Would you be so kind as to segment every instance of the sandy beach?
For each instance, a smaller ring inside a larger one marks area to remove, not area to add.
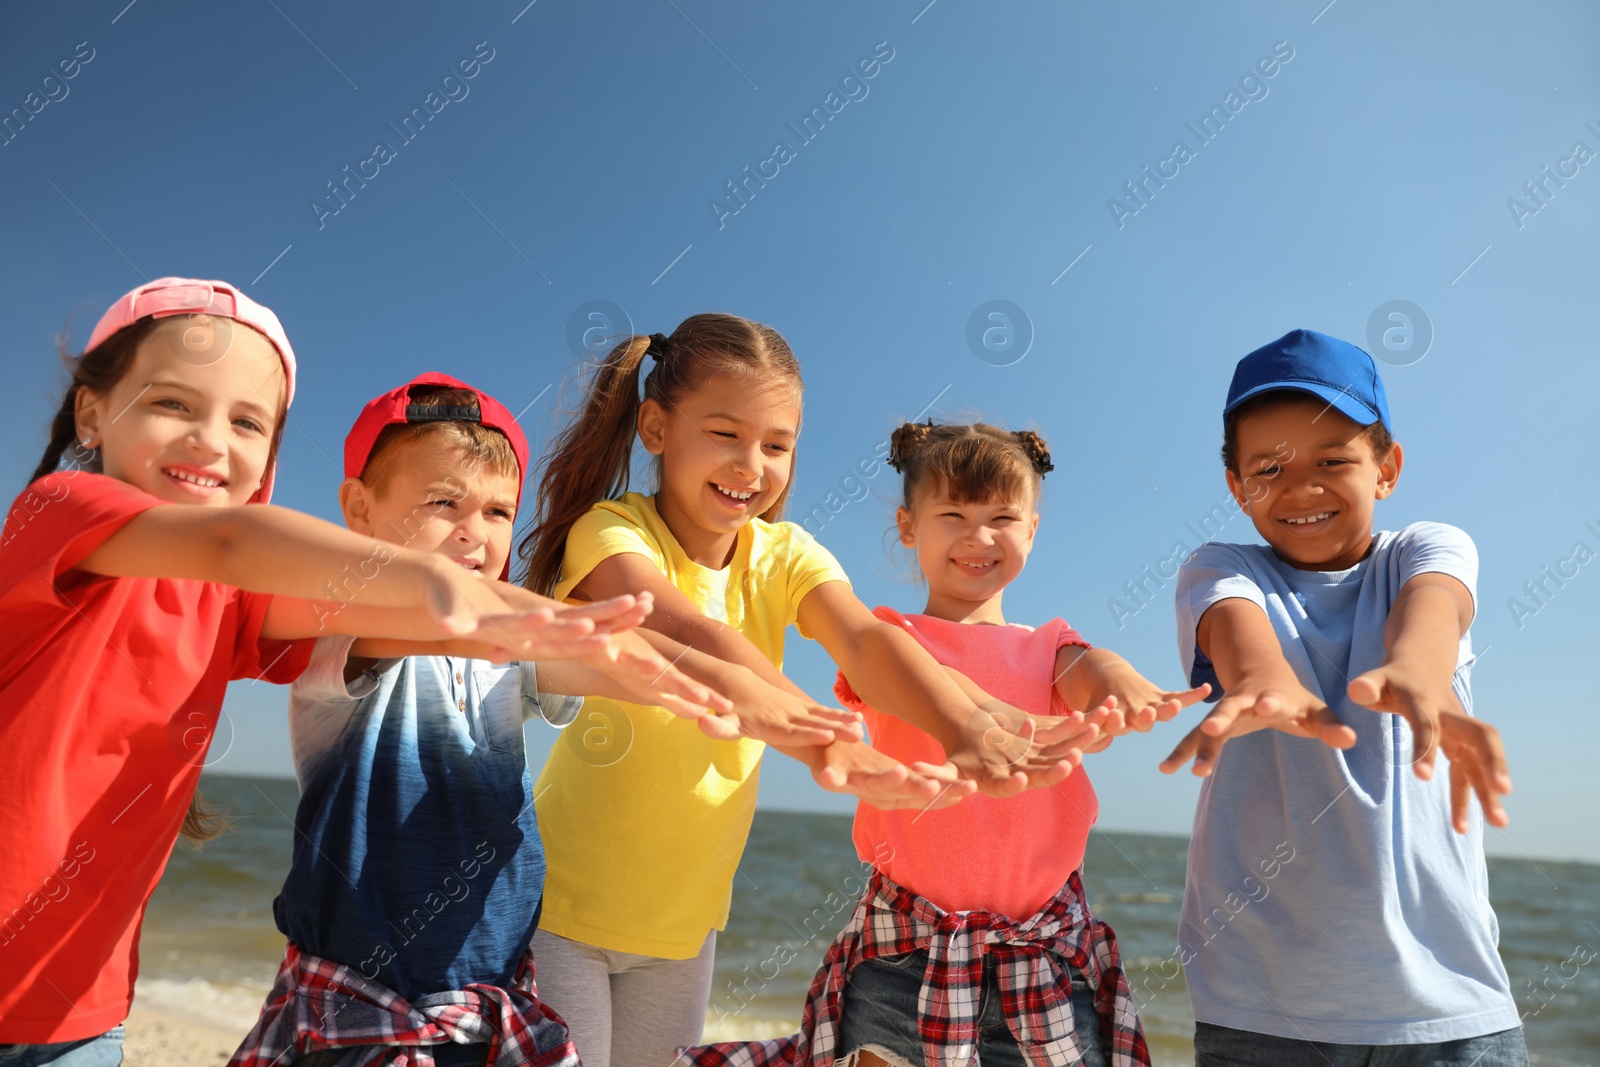
[[[227,1062],[243,1035],[181,1018],[152,1007],[141,1005],[136,1001],[128,1019],[124,1062],[127,1067],[184,1067],[190,1065],[217,1067]]]

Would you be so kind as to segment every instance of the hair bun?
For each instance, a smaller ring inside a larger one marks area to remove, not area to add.
[[[1015,431],[1012,436],[1023,448],[1032,462],[1035,470],[1041,477],[1054,469],[1049,450],[1043,438],[1033,430]]]
[[[933,429],[931,417],[926,423],[906,423],[892,432],[890,439],[890,452],[885,462],[898,472],[903,474],[911,458],[924,446]]]

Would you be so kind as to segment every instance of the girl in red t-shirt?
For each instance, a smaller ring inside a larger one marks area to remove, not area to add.
[[[1079,872],[1098,800],[1081,766],[1064,783],[1002,799],[977,794],[952,807],[923,811],[858,807],[853,832],[859,858],[873,870],[854,914],[830,949],[812,986],[800,1035],[780,1041],[699,1048],[694,1061],[708,1067],[754,1067],[783,1062],[846,1063],[852,1067],[978,1061],[989,1067],[1021,1067],[1028,1063],[1141,1065],[1150,1061],[1111,929],[1091,915]],[[889,463],[904,475],[903,504],[896,512],[900,541],[914,551],[929,593],[921,615],[875,608],[877,618],[907,630],[975,700],[987,693],[1035,718],[1040,743],[1099,752],[1128,730],[1146,731],[1203,697],[1207,688],[1165,692],[1108,649],[1094,649],[1059,617],[1036,629],[1004,620],[1003,590],[1021,574],[1034,542],[1042,475],[1053,468],[1043,439],[1030,431],[1011,433],[985,425],[935,425],[905,424],[892,434]],[[834,693],[850,708],[862,711],[873,747],[909,765],[943,759],[934,738],[864,703],[841,673]]]
[[[304,668],[314,636],[338,633],[421,641],[468,635],[512,658],[564,658],[613,647],[604,632],[635,625],[649,610],[649,602],[619,597],[596,611],[529,602],[527,592],[466,576],[449,557],[388,544],[289,510],[268,506],[277,447],[294,387],[295,357],[275,314],[224,283],[165,278],[133,290],[105,313],[83,354],[69,361],[72,376],[34,480],[8,511],[0,544],[0,774],[8,801],[0,833],[0,1046],[29,1046],[27,1062],[63,1065],[119,1063],[122,1024],[132,1000],[140,920],[178,834],[207,837],[209,818],[191,803],[229,679],[256,678],[287,684]],[[667,663],[639,665],[646,678]]]

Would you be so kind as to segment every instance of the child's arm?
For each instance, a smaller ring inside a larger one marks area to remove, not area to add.
[[[1132,731],[1147,732],[1157,723],[1171,720],[1184,708],[1201,700],[1211,691],[1208,684],[1182,691],[1166,691],[1147,679],[1120,656],[1106,648],[1086,648],[1081,645],[1065,645],[1057,651],[1055,690],[1067,708],[1094,709],[1090,721],[1098,723],[1104,737],[1101,743],[1086,751],[1102,751],[1116,737]],[[1102,708],[1110,710],[1103,723],[1093,717]],[[1040,742],[1054,741],[1052,730],[1040,734]]]
[[[1196,629],[1196,644],[1212,663],[1225,694],[1199,725],[1191,730],[1160,766],[1163,773],[1173,773],[1193,756],[1195,775],[1209,775],[1226,738],[1272,727],[1297,736],[1315,738],[1341,750],[1355,745],[1355,732],[1340,722],[1330,708],[1302,686],[1284,656],[1266,612],[1252,601],[1235,597],[1219,601],[1205,611]]]
[[[644,556],[625,552],[602,560],[573,590],[573,596],[590,601],[629,592],[652,595],[655,608],[642,627],[675,642],[671,655],[676,656],[685,646],[692,651],[693,671],[717,670],[711,661],[718,660],[743,668],[765,686],[744,688],[742,701],[726,688],[740,688],[733,676],[717,679],[699,674],[703,681],[735,698],[740,719],[754,735],[789,744],[826,744],[837,738],[854,740],[860,737],[859,716],[814,702],[779,670],[743,635],[727,624],[708,618]]]
[[[708,618],[643,555],[624,553],[603,559],[572,591],[580,598],[600,598],[626,591],[652,594],[656,607],[639,631],[648,642],[664,638],[689,651],[679,663],[692,677],[705,670],[704,680],[732,698],[741,722],[814,723],[837,739],[830,745],[774,743],[774,749],[805,764],[822,789],[850,793],[878,807],[941,806],[954,803],[972,791],[967,785],[951,786],[942,779],[946,772],[908,768],[864,744],[858,744],[859,716],[817,704],[772,664],[747,638],[726,624]]]
[[[359,638],[351,645],[350,660],[361,663],[417,655],[445,655],[503,663],[522,658],[537,659],[540,691],[561,695],[598,696],[662,707],[676,715],[700,721],[703,732],[719,741],[739,737],[736,718],[731,722],[715,713],[731,709],[731,702],[716,691],[692,679],[633,634],[591,635],[603,644],[639,643],[637,648],[615,658],[604,649],[529,657],[477,639],[457,638],[438,641],[379,638]]]
[[[992,699],[980,701],[968,695],[910,634],[873,616],[843,581],[816,586],[799,604],[800,623],[823,645],[862,700],[923,730],[941,744],[949,760],[986,795],[1009,796],[1027,788],[1048,786],[1064,780],[1073,768],[1070,759],[1041,755],[1032,742],[1033,723],[1026,714]],[[1021,723],[1020,732],[1013,732],[1006,723]]]
[[[1465,714],[1452,688],[1460,640],[1474,616],[1473,596],[1462,582],[1450,575],[1429,572],[1413,576],[1402,587],[1391,608],[1385,627],[1386,658],[1383,664],[1352,679],[1347,690],[1351,700],[1373,710],[1401,715],[1411,724],[1413,735],[1413,766],[1419,778],[1431,779],[1437,752],[1442,748],[1450,763],[1453,826],[1460,833],[1469,830],[1470,793],[1476,791],[1488,822],[1499,827],[1509,822],[1498,796],[1511,792],[1511,782],[1498,730],[1493,726]]]
[[[976,791],[976,783],[962,777],[953,763],[937,765],[918,762],[907,766],[861,741],[837,741],[826,746],[772,747],[807,765],[819,786],[828,791],[851,794],[870,805],[885,810],[912,808],[928,810],[950,807]]]
[[[211,581],[258,593],[313,599],[348,593],[375,607],[426,607],[437,621],[434,636],[458,635],[474,629],[481,615],[506,613],[506,606],[489,588],[441,555],[414,551],[363,536],[289,509],[265,505],[217,508],[159,504],[128,521],[75,566],[80,571],[112,577],[144,577]],[[269,633],[263,635],[278,638],[316,635]]]

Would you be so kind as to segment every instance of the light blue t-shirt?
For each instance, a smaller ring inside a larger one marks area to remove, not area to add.
[[[540,696],[533,663],[503,665],[449,656],[417,656],[380,661],[347,684],[343,675],[353,638],[319,639],[306,670],[290,690],[290,733],[302,796],[297,812],[293,865],[273,909],[279,929],[302,950],[349,966],[409,998],[461,988],[472,981],[508,986],[538,921],[545,870],[524,746],[523,721],[539,714],[558,727],[571,721],[582,702],[576,698]]]
[[[1357,733],[1357,743],[1346,752],[1270,729],[1229,740],[1201,789],[1190,848],[1179,944],[1197,1021],[1288,1038],[1354,1044],[1430,1043],[1480,1036],[1518,1026],[1520,1021],[1497,948],[1498,924],[1488,899],[1480,810],[1474,805],[1470,833],[1458,836],[1451,826],[1447,763],[1441,756],[1432,781],[1421,781],[1412,770],[1412,732],[1403,718],[1357,706],[1345,696],[1348,680],[1383,663],[1385,623],[1403,583],[1423,572],[1455,576],[1476,596],[1477,550],[1465,532],[1445,524],[1416,523],[1397,532],[1378,532],[1368,558],[1347,571],[1296,570],[1264,546],[1207,543],[1195,551],[1180,571],[1176,593],[1179,652],[1192,684],[1207,682],[1221,695],[1213,667],[1196,645],[1196,627],[1207,609],[1226,598],[1245,598],[1264,609],[1299,680]],[[1453,691],[1470,714],[1471,637],[1462,636]]]

